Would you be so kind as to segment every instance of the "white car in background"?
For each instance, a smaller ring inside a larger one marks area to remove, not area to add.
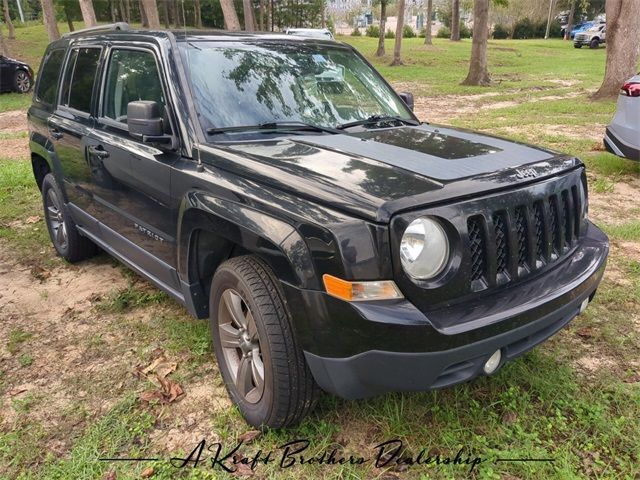
[[[326,28],[322,29],[302,28],[289,28],[285,30],[286,34],[313,38],[333,40],[334,38],[330,30]]]
[[[616,112],[611,124],[607,127],[604,142],[605,148],[610,152],[618,156],[634,160],[640,160],[640,73],[627,81],[622,87],[619,94]]]

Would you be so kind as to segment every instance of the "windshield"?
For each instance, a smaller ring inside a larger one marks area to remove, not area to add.
[[[406,106],[381,79],[376,72],[351,50],[339,45],[319,45],[300,43],[271,42],[264,40],[259,43],[223,42],[181,42],[181,54],[188,71],[197,111],[204,130],[257,125],[273,122],[298,122],[331,128],[350,122],[367,119],[375,115],[400,117],[409,120],[414,118]]]

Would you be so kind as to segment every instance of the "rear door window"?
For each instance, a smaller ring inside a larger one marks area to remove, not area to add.
[[[96,47],[83,48],[73,49],[70,54],[66,69],[60,100],[60,104],[88,114],[91,110],[92,95],[101,53],[101,49]]]
[[[38,76],[38,82],[36,90],[36,100],[47,105],[54,105],[57,89],[59,74],[62,67],[65,51],[64,49],[56,49],[50,51],[45,58]]]

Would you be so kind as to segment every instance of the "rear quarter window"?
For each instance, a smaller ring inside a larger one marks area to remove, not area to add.
[[[38,102],[51,106],[55,103],[59,75],[61,70],[65,52],[65,49],[55,49],[48,52],[44,59],[38,76],[38,80],[35,97]]]

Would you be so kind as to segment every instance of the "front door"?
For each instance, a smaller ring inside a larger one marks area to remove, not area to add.
[[[108,54],[104,76],[98,119],[88,141],[88,162],[93,180],[92,187],[97,219],[103,224],[102,235],[106,241],[148,274],[169,288],[178,289],[178,279],[175,271],[176,233],[177,211],[173,210],[170,193],[171,168],[180,155],[173,151],[158,148],[130,135],[127,124],[127,106],[130,101],[149,100],[158,102],[165,113],[164,118],[165,133],[171,134],[172,128],[166,106],[166,97],[158,67],[159,61],[153,48],[130,48],[113,46]]]

